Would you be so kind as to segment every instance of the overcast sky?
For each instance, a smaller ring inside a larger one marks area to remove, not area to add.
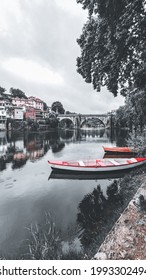
[[[92,85],[85,83],[81,75],[76,72],[76,59],[80,54],[80,49],[76,40],[81,34],[83,25],[86,21],[87,17],[87,12],[83,10],[81,5],[76,3],[76,0],[0,0],[0,9],[1,13],[0,20],[0,85],[9,91],[10,87],[18,88],[27,94],[27,96],[33,95],[38,97],[45,101],[50,106],[55,101],[60,101],[63,105],[65,110],[80,113],[104,113],[115,109],[124,104],[124,99],[119,95],[116,99],[104,88],[100,94],[93,90]]]

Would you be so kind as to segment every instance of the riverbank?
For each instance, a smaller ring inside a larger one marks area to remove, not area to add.
[[[135,260],[137,259],[142,260],[146,259],[146,201],[146,177],[145,181],[140,187],[134,196],[111,230],[99,248],[97,253],[94,257],[94,259],[117,260],[121,259],[126,260]]]

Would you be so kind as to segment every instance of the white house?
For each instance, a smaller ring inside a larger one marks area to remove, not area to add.
[[[24,111],[22,107],[15,107],[14,110],[14,119],[19,120],[23,120]]]
[[[6,111],[4,106],[0,106],[0,130],[5,130],[6,128]]]
[[[39,109],[43,111],[44,105],[43,106],[43,101],[41,99],[31,96],[27,99],[32,102],[32,106],[37,109]]]

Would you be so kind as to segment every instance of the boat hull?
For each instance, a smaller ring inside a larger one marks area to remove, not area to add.
[[[131,159],[127,158],[129,159],[124,159],[123,162],[121,158],[120,161],[119,161],[112,159],[109,161],[107,165],[105,164],[107,163],[106,160],[99,160],[98,163],[99,161],[98,165],[92,166],[75,165],[67,163],[69,165],[66,165],[62,162],[50,162],[49,160],[50,167],[51,165],[52,170],[56,170],[74,172],[82,172],[86,173],[87,172],[91,173],[106,172],[122,171],[137,167],[142,165],[146,162],[146,158],[140,159],[133,158]],[[105,166],[99,166],[99,163],[103,165]],[[97,162],[96,160],[95,162]]]
[[[133,156],[137,154],[137,152],[128,147],[103,147],[105,153],[111,155],[129,155],[129,154]]]

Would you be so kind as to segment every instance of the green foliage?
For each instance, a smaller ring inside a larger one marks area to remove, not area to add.
[[[48,123],[51,129],[52,128],[57,128],[58,126],[58,124],[59,122],[55,113],[51,112],[49,115]]]
[[[2,87],[0,87],[0,94],[4,94],[5,93],[6,89]]]
[[[146,95],[144,90],[138,91],[135,89],[129,94],[127,99],[126,102],[126,106],[129,107],[131,112],[130,112],[132,116],[131,117],[136,128],[139,128],[142,133],[142,131],[146,122]]]
[[[51,110],[55,112],[60,114],[64,114],[65,111],[62,104],[60,103],[62,102],[57,101],[55,102],[53,102],[51,108]]]
[[[46,110],[47,110],[48,107],[46,103],[44,101],[43,104],[43,109]]]
[[[27,99],[27,97],[24,92],[19,89],[16,89],[11,87],[10,89],[10,93],[11,93],[13,97],[23,98]]]
[[[45,216],[45,220],[40,224],[36,223],[35,225],[31,225],[28,229],[30,233],[30,235],[28,239],[27,240],[27,247],[29,251],[28,254],[30,259],[35,260],[56,260],[79,259],[83,259],[84,255],[83,256],[83,252],[76,252],[72,246],[71,247],[72,243],[68,241],[70,240],[64,240],[65,237],[63,235],[61,231],[57,229],[55,217],[55,216],[51,214],[53,213],[47,212]],[[70,245],[69,246],[68,250],[66,252],[63,248],[63,242],[65,242]],[[24,242],[24,245],[26,245],[26,242]]]
[[[122,0],[95,0],[91,1],[87,0],[77,0],[77,3],[81,3],[84,9],[88,9],[89,13],[89,17],[85,25],[84,25],[82,33],[80,37],[77,41],[81,49],[81,56],[77,58],[77,70],[82,76],[87,83],[92,83],[95,90],[100,91],[102,86],[106,86],[108,90],[112,92],[115,97],[120,89],[120,91],[123,96],[127,96],[127,89],[133,85],[137,88],[142,90],[146,88],[146,41],[146,21],[144,0],[128,0],[130,1]]]
[[[118,110],[116,112],[115,122],[117,130],[122,128],[126,128],[127,126],[127,118],[125,114],[125,107],[127,106],[120,106]]]
[[[50,213],[47,213],[45,223],[41,226],[37,224],[35,226],[31,225],[29,229],[31,236],[30,240],[29,241],[29,252],[31,259],[35,260],[39,260],[52,259],[50,260],[56,259],[60,259],[61,251],[61,240],[60,235],[56,228],[56,224],[54,222]]]
[[[129,128],[132,133],[133,129],[136,131],[142,132],[145,126],[146,122],[146,95],[144,90],[142,90],[132,89],[128,94],[125,101],[125,106],[120,107],[117,111],[116,114],[116,125],[117,129],[124,128]]]

